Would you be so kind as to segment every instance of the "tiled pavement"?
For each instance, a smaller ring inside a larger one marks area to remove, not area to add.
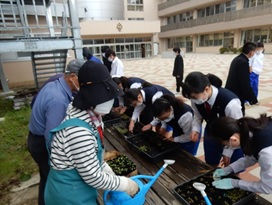
[[[123,60],[126,76],[140,77],[152,83],[159,84],[167,88],[175,93],[175,79],[172,75],[172,72],[174,60],[174,54],[172,58],[163,58],[159,56],[153,58],[130,60]],[[185,70],[184,77],[190,72],[195,71],[200,71],[204,73],[212,73],[223,79],[223,85],[225,84],[229,66],[232,60],[237,55],[229,54],[189,54],[191,53],[185,55],[184,60],[184,66]],[[272,55],[268,54],[265,54],[265,58],[263,71],[260,76],[259,93],[258,99],[260,103],[259,105],[246,107],[246,115],[249,116],[258,117],[262,113],[267,113],[268,115],[272,115],[272,91],[271,93],[272,85]],[[246,172],[240,174],[240,177],[251,180],[258,180],[260,167],[257,165],[246,170]],[[200,159],[204,159],[203,145],[201,142],[197,154]],[[263,195],[261,196],[272,202],[272,194],[268,195]]]

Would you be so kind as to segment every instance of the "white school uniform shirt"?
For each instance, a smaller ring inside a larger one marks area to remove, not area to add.
[[[143,111],[146,106],[143,102],[141,105],[137,105],[134,109],[131,119],[135,122],[137,121],[138,117],[139,117],[141,112]],[[152,103],[158,98],[160,98],[163,94],[163,92],[161,91],[159,91],[154,94],[156,95],[153,95],[152,99]],[[143,98],[143,101],[144,103],[146,98],[144,90],[140,90],[141,93]]]
[[[262,73],[264,59],[264,55],[263,53],[257,54],[255,53],[253,57],[249,60],[249,66],[253,67],[252,68],[252,72],[253,72],[258,75],[260,75],[261,71]]]
[[[234,98],[228,103],[225,109],[225,116],[230,117],[234,119],[239,119],[243,117],[243,115],[241,109],[241,103],[239,99],[240,98]],[[191,107],[193,108],[194,112],[194,119],[192,125],[192,131],[196,131],[196,132],[200,133],[200,131],[203,119],[196,106],[192,101],[191,103]],[[212,108],[215,102],[216,98],[218,94],[218,88],[214,87],[216,86],[211,86],[212,90],[212,95],[208,101],[207,101],[210,105],[212,110]],[[225,156],[230,157],[231,157],[234,150],[234,149],[227,147],[225,147],[222,154]]]
[[[112,62],[110,75],[112,76],[116,75],[117,76],[124,76],[124,67],[122,61],[116,56]]]
[[[233,163],[229,165],[235,173],[246,169],[246,168],[251,166],[257,163],[259,163],[260,169],[260,180],[258,181],[253,181],[239,180],[238,185],[239,188],[256,193],[272,194],[272,190],[272,145],[261,150],[258,155],[258,161],[255,157],[251,156],[246,156],[242,158],[239,159]]]

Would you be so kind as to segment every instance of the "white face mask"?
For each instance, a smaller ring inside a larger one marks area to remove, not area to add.
[[[114,101],[114,99],[111,100],[97,105],[96,105],[94,110],[97,114],[101,114],[102,115],[107,114],[111,111]]]
[[[257,50],[255,53],[258,55],[262,53],[264,51],[262,50]]]
[[[173,110],[172,110],[169,117],[163,121],[167,122],[170,122],[174,117],[174,115]]]
[[[111,62],[114,60],[110,58],[109,59],[108,57],[108,61]]]
[[[206,101],[201,98],[197,99],[191,99],[191,100],[194,104],[198,104],[199,105],[205,103],[205,102]]]
[[[142,100],[141,102],[137,102],[137,106],[139,106],[143,104]]]

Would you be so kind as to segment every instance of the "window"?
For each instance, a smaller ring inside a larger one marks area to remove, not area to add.
[[[205,9],[199,9],[198,12],[198,18],[205,17]]]
[[[214,15],[214,6],[210,6],[212,7],[207,7],[206,10],[206,16]]]
[[[229,2],[226,2],[226,12],[235,11],[236,9],[236,0],[233,0]]]
[[[143,11],[143,0],[127,0],[127,10],[130,11]]]
[[[218,46],[223,45],[223,34],[222,33],[220,34],[214,34],[214,46]]]
[[[215,6],[215,14],[225,13],[224,12],[224,4],[219,4]]]
[[[265,43],[267,41],[268,37],[268,29],[255,29],[254,32],[254,42],[261,42]]]
[[[223,33],[216,33],[214,34],[200,35],[199,37],[199,41],[198,45],[201,46],[222,46],[223,44]]]

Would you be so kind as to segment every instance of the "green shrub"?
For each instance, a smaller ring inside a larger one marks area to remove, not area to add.
[[[220,54],[225,54],[223,53],[227,52],[227,48],[225,47],[221,47],[219,50]]]
[[[238,50],[239,53],[242,53],[242,48],[241,46]]]
[[[235,55],[237,53],[238,49],[236,48],[231,48],[231,50]]]

